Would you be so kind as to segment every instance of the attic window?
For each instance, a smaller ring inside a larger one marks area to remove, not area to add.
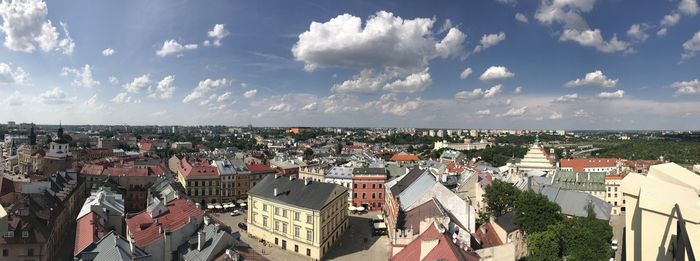
[[[29,236],[29,231],[22,231],[22,238],[28,238]]]
[[[13,238],[14,236],[14,231],[7,231],[5,235],[4,236],[4,237],[9,238]]]

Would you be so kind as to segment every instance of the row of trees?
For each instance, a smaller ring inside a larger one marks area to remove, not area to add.
[[[592,205],[588,204],[588,216],[584,218],[579,217],[569,218],[564,218],[559,205],[548,200],[547,196],[531,191],[520,191],[509,183],[498,180],[494,180],[492,184],[485,189],[486,217],[489,215],[500,216],[513,211],[514,223],[522,229],[526,235],[529,252],[528,260],[594,260],[606,260],[612,255],[609,241],[612,237],[612,228],[605,222],[596,218]],[[482,217],[481,222],[485,221]]]

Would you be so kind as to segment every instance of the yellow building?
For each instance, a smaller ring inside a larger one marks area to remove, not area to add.
[[[622,181],[620,186],[624,197],[625,215],[625,246],[626,260],[688,260],[688,258],[683,259],[679,256],[688,254],[675,253],[683,245],[691,245],[696,255],[700,249],[700,176],[674,163],[669,163],[651,166],[647,175],[632,173],[628,174]],[[683,238],[677,229],[680,215],[685,221],[684,227],[687,234],[687,241],[678,239]]]
[[[329,183],[323,183],[297,179],[275,175],[269,175],[248,191],[248,200],[249,210],[247,214],[248,233],[252,236],[262,239],[283,249],[317,260],[321,260],[335,242],[340,239],[348,226],[348,217],[347,213],[348,205],[348,190],[344,187]]]
[[[188,159],[184,156],[181,160],[177,175],[177,179],[187,191],[188,196],[190,196],[194,202],[199,203],[203,205],[207,203],[217,203],[221,202],[220,185],[220,175],[218,170],[215,166],[211,166],[208,160],[204,159]]]

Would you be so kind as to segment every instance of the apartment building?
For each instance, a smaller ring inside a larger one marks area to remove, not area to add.
[[[276,175],[269,175],[262,180],[248,192],[248,199],[249,209],[247,218],[248,226],[248,234],[274,244],[288,251],[309,257],[316,260],[321,260],[331,247],[342,235],[348,227],[348,203],[347,199],[348,189],[334,184],[315,182],[308,180],[302,180]]]
[[[220,192],[220,176],[217,167],[211,165],[207,159],[193,158],[183,157],[181,161],[180,167],[177,174],[178,180],[187,190],[187,192],[194,202],[200,203],[203,205],[206,203],[216,203],[221,201]]]

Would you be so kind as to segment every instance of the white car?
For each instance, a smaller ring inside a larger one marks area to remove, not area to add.
[[[230,216],[234,216],[241,215],[241,212],[239,210],[235,210],[231,212],[230,211]]]
[[[611,243],[611,247],[613,251],[617,251],[618,249],[618,244],[617,240],[612,240]]]

